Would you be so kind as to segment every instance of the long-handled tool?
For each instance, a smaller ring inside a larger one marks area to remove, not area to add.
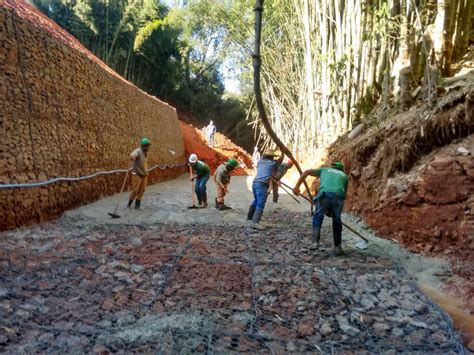
[[[127,169],[127,171],[124,178],[120,192],[120,193],[115,209],[113,213],[108,212],[109,216],[110,216],[115,219],[120,218],[121,218],[121,216],[117,214],[117,212],[119,205],[121,201],[121,195],[124,189],[128,176],[130,169]]]
[[[343,225],[353,233],[363,240],[364,241],[357,244],[356,243],[356,247],[360,249],[364,249],[366,248],[369,241],[368,239],[364,237],[351,226],[344,222],[342,222]],[[304,195],[298,195],[312,204],[314,204],[314,203],[311,199]],[[292,190],[292,188],[284,183],[280,181],[279,183],[283,186],[285,186],[288,188]]]
[[[198,209],[198,208],[195,204],[194,187],[194,182],[192,174],[192,168],[190,165],[190,175],[192,191],[192,206],[188,206],[188,209]]]

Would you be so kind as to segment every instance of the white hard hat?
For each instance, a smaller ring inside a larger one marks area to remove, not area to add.
[[[198,159],[197,155],[195,154],[191,154],[189,157],[189,163],[196,163]]]

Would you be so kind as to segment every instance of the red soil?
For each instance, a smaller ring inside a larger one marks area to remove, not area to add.
[[[233,175],[248,175],[251,171],[251,156],[242,148],[234,144],[226,137],[220,133],[216,133],[215,138],[215,144],[213,148],[209,147],[204,134],[198,128],[180,121],[180,126],[184,141],[186,156],[188,156],[193,153],[197,155],[199,159],[207,164],[211,169],[213,171],[223,162],[230,158],[236,158],[241,166],[234,171]]]

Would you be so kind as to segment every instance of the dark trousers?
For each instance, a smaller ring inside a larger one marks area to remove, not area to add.
[[[324,219],[325,212],[328,211],[332,214],[332,218],[333,236],[335,246],[340,246],[342,241],[342,224],[341,215],[344,203],[344,198],[341,197],[334,193],[328,192],[324,192],[315,199],[316,203],[316,208],[315,213],[313,219],[313,229],[320,230]]]

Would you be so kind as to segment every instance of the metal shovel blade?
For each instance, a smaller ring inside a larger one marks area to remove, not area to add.
[[[355,244],[355,247],[362,250],[366,249],[368,247],[368,243],[365,241],[363,240]]]
[[[110,217],[115,218],[113,219],[121,218],[121,216],[113,213],[108,212],[110,213],[108,213]]]

